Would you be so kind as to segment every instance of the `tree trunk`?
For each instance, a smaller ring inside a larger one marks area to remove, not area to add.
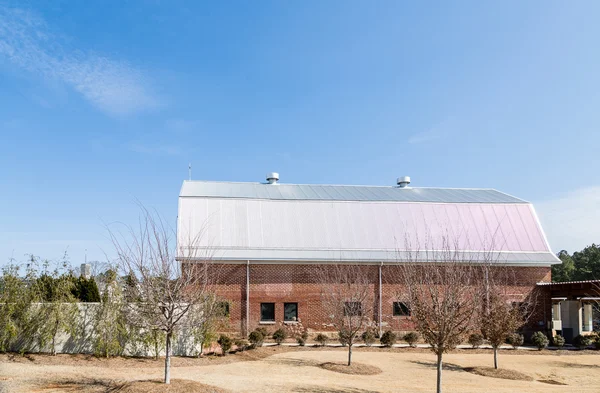
[[[494,368],[497,369],[498,369],[498,358],[497,360],[498,354],[498,347],[496,346],[494,346]]]
[[[437,388],[436,392],[438,393],[442,393],[442,363],[442,354],[441,352],[437,354]]]
[[[166,384],[170,384],[170,372],[171,350],[171,337],[172,333],[168,332],[166,335],[166,346],[165,367],[165,372],[164,383]]]
[[[348,364],[346,365],[350,366],[351,364],[352,350],[352,346],[351,342],[348,346]]]

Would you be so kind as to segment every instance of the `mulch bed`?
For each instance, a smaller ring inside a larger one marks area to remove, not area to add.
[[[319,365],[323,369],[340,373],[356,375],[374,375],[379,374],[383,371],[381,369],[375,366],[354,362],[349,366],[345,363],[339,363],[327,362]]]
[[[495,378],[512,380],[533,381],[533,377],[523,373],[514,370],[506,369],[496,369],[492,367],[468,367],[463,370],[477,375]]]
[[[172,379],[170,384],[166,385],[161,381],[156,380],[146,381],[139,381],[126,383],[120,386],[110,390],[110,392],[121,393],[163,393],[161,392],[178,393],[228,393],[231,391],[220,388],[200,383],[195,381],[180,379]]]

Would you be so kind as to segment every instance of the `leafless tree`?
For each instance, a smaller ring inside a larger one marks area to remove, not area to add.
[[[352,364],[352,348],[360,332],[374,323],[373,316],[373,289],[374,277],[370,277],[371,271],[370,266],[363,266],[356,264],[321,265],[318,271],[318,278],[322,288],[321,299],[324,311],[329,318],[333,327],[337,330],[342,343],[348,347],[348,367]]]
[[[437,392],[442,393],[442,376],[443,354],[453,349],[464,340],[467,334],[474,329],[476,316],[480,306],[479,291],[479,264],[482,255],[457,251],[459,247],[444,237],[436,247],[426,243],[425,248],[413,247],[408,241],[405,248],[398,256],[400,263],[390,269],[393,281],[401,283],[403,289],[397,293],[397,299],[409,303],[412,318],[416,329],[437,356]]]
[[[534,289],[523,298],[518,298],[509,290],[517,281],[515,270],[510,266],[498,260],[493,260],[481,265],[481,290],[482,308],[479,319],[481,332],[493,348],[494,358],[494,368],[498,369],[498,349],[505,341],[508,336],[526,324],[533,312],[536,301],[537,293]]]
[[[208,318],[209,311],[205,306],[207,299],[212,299],[212,289],[218,275],[218,270],[212,262],[210,250],[199,246],[202,233],[191,235],[187,241],[174,245],[174,231],[156,212],[152,212],[140,205],[141,213],[137,228],[126,227],[121,231],[115,231],[109,228],[109,234],[118,256],[120,268],[128,278],[125,293],[128,322],[148,331],[159,330],[165,332],[165,364],[164,383],[170,384],[170,367],[173,335],[183,328],[188,328],[202,316]]]

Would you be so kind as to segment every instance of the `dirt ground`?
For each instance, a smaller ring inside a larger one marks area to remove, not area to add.
[[[328,370],[321,366],[326,362],[343,363],[347,356],[343,348],[318,348],[268,347],[222,357],[190,358],[175,358],[171,376],[176,379],[192,381],[234,392],[310,392],[333,393],[410,392],[430,392],[435,390],[435,367],[433,354],[424,349],[407,349],[355,348],[353,361],[381,369],[381,373],[374,375],[350,375]],[[532,381],[499,379],[470,372],[474,368],[492,366],[491,350],[458,350],[445,356],[444,392],[500,393],[527,392],[600,392],[600,353],[593,351],[545,351],[541,352],[501,350],[499,359],[501,368],[518,371],[531,377]],[[0,360],[0,392],[118,392],[117,387],[131,381],[160,379],[163,372],[163,362],[146,359],[122,358],[106,360],[83,355],[61,355],[54,357],[43,355],[1,355]]]

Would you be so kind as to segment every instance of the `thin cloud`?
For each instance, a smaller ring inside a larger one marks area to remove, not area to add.
[[[564,249],[570,252],[578,251],[593,243],[600,244],[600,186],[593,186],[572,191],[554,199],[538,202],[535,206],[550,244],[555,253]]]
[[[142,72],[128,63],[87,52],[68,51],[61,43],[61,39],[53,34],[43,19],[28,11],[0,5],[0,57],[4,57],[17,66],[32,73],[60,80],[70,86],[96,107],[110,115],[123,115],[155,107],[159,104],[158,100],[149,90],[149,82]]]

